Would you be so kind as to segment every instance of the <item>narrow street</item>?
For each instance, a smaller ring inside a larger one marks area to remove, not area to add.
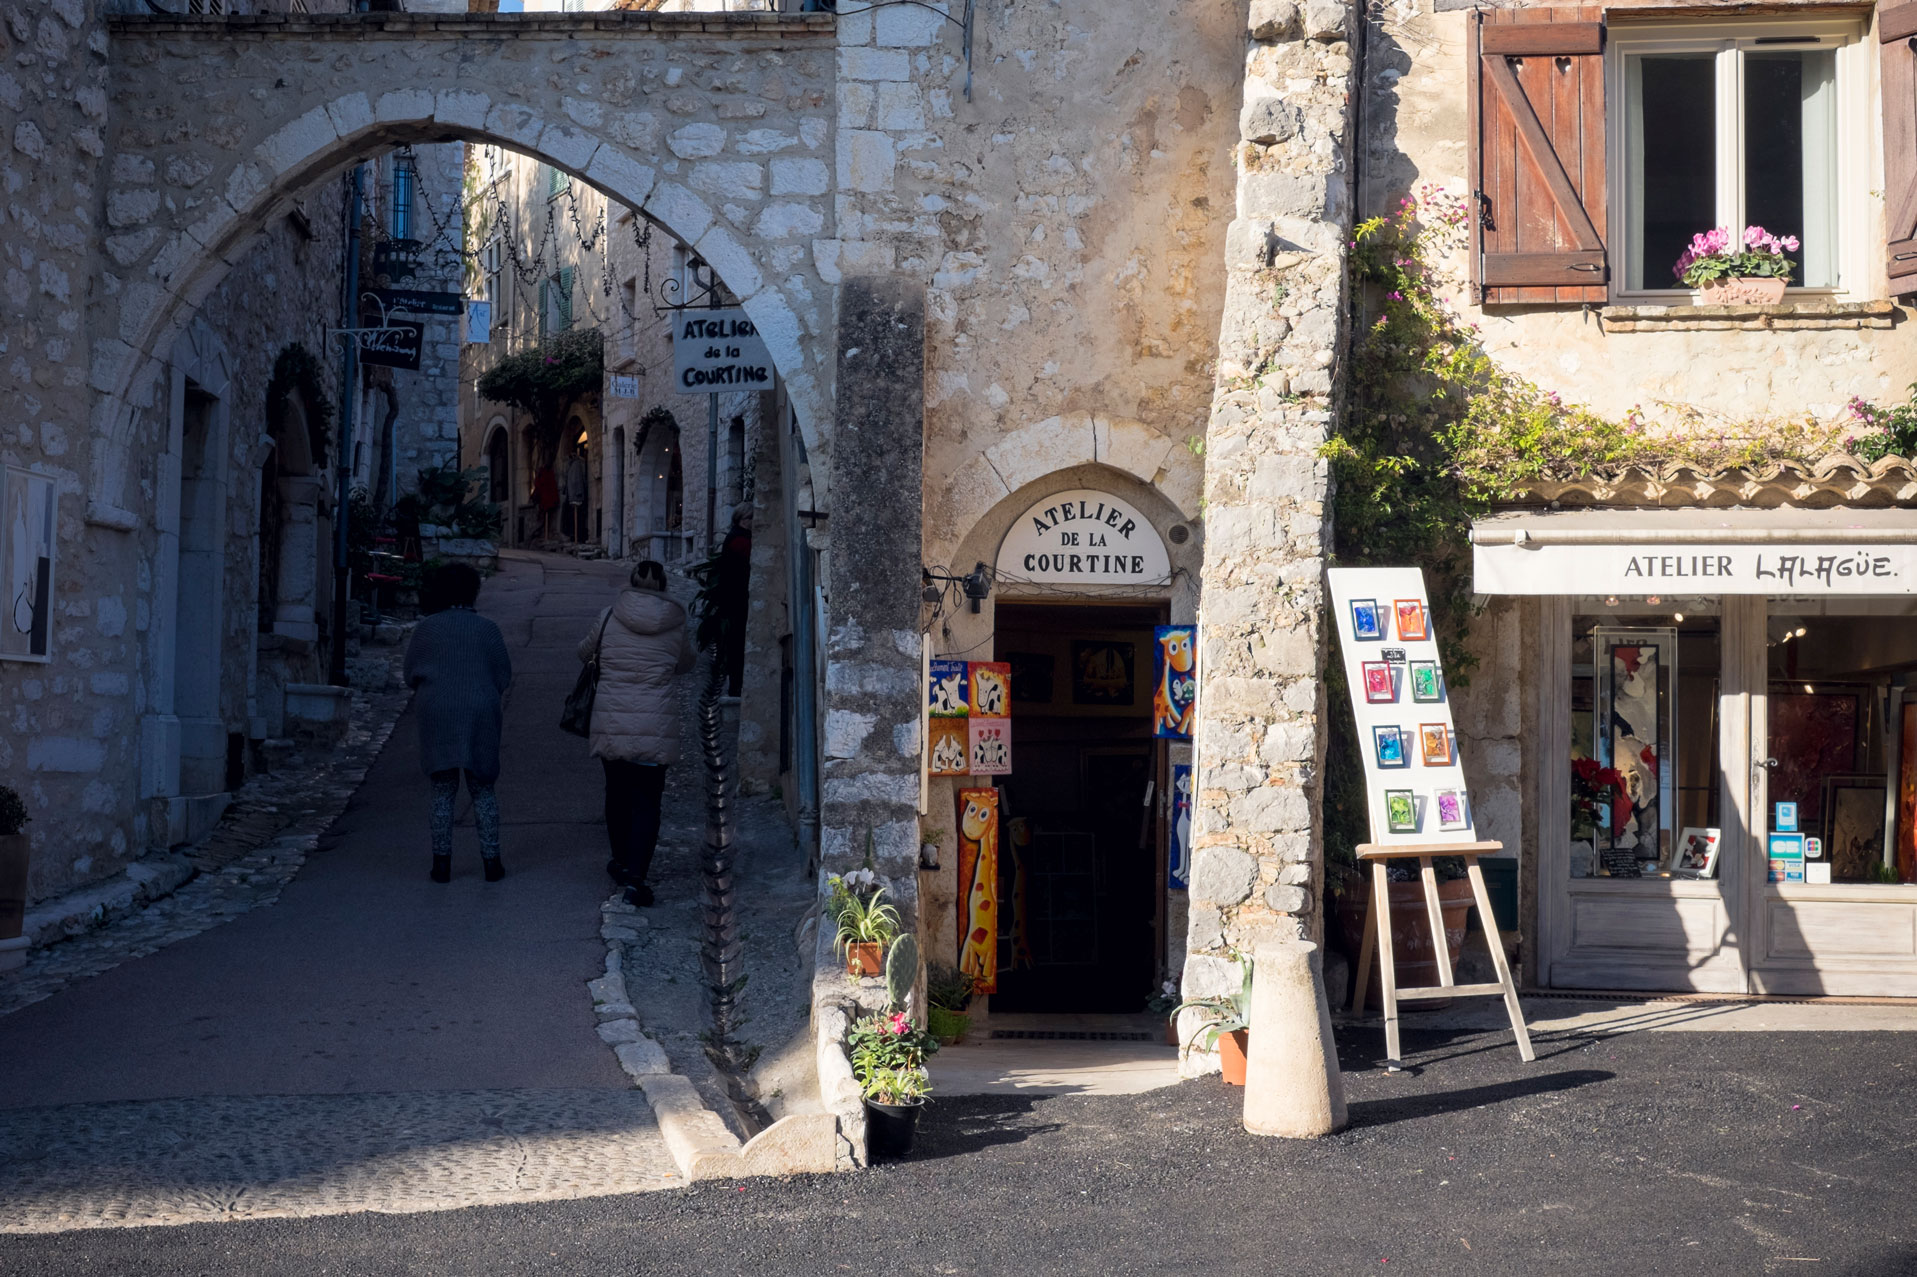
[[[160,1222],[365,1209],[392,1211],[642,1190],[677,1182],[648,1106],[597,1034],[585,985],[606,963],[599,908],[608,895],[599,773],[583,742],[558,730],[558,709],[577,672],[576,643],[624,579],[619,566],[530,553],[506,557],[480,604],[503,628],[514,660],[500,792],[505,881],[485,884],[464,797],[451,885],[429,882],[426,818],[429,802],[410,712],[401,719],[356,797],[276,903],[75,984],[0,1021],[0,1228],[73,1227],[98,1222]],[[668,800],[668,840],[701,821],[696,786],[678,775]]]

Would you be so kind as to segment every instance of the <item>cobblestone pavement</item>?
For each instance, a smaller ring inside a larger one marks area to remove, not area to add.
[[[275,901],[363,780],[410,697],[399,678],[401,649],[372,649],[353,664],[354,695],[348,727],[338,748],[326,757],[300,762],[249,778],[213,832],[200,844],[184,850],[197,875],[175,892],[124,918],[36,951],[19,971],[0,979],[0,1017],[42,1000],[75,980],[94,976]]]
[[[644,1096],[636,1091],[557,1089],[307,1096],[214,1097],[68,1106],[9,1113],[0,1128],[0,1166],[5,1168],[0,1228],[23,1233],[377,1211],[399,1213],[643,1191],[681,1184]]]
[[[506,881],[482,883],[469,820],[456,833],[453,883],[427,881],[424,786],[409,718],[387,728],[397,690],[368,696],[341,762],[325,774],[248,791],[214,845],[199,849],[201,876],[143,912],[51,949],[0,990],[10,1011],[0,1022],[0,1234],[367,1211],[404,1212],[631,1192],[679,1183],[649,1107],[598,1035],[587,985],[605,966],[600,910],[607,890],[599,772],[555,721],[578,667],[573,647],[624,576],[623,567],[511,554],[482,597],[481,608],[501,623],[515,662],[500,786]],[[682,1010],[641,983],[632,996],[648,1026]],[[680,946],[649,936],[663,953],[697,952],[696,933]],[[681,776],[677,808],[694,789]],[[678,1033],[678,1056],[698,1038]]]

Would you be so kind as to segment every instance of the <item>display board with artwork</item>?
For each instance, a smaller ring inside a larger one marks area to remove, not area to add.
[[[938,658],[928,661],[926,713],[926,774],[933,777],[1009,774],[1012,770],[1010,709],[1013,696],[1013,672],[1011,663]]]
[[[1422,571],[1414,568],[1348,568],[1330,570],[1328,575],[1366,777],[1372,842],[1383,844],[1466,843],[1478,841]]]

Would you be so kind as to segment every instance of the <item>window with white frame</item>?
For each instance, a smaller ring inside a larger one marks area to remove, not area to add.
[[[1869,62],[1858,22],[1844,17],[1817,21],[1755,19],[1704,23],[1619,23],[1610,23],[1607,60],[1615,262],[1612,289],[1625,293],[1689,292],[1672,270],[1694,235],[1722,226],[1737,235],[1747,226],[1796,239],[1791,289],[1836,294],[1862,287],[1866,226]]]

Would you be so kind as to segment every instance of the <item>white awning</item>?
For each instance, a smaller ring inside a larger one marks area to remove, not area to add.
[[[1917,509],[1687,509],[1659,510],[1588,510],[1523,512],[1493,516],[1473,523],[1474,591],[1490,595],[1904,595],[1917,593]]]

